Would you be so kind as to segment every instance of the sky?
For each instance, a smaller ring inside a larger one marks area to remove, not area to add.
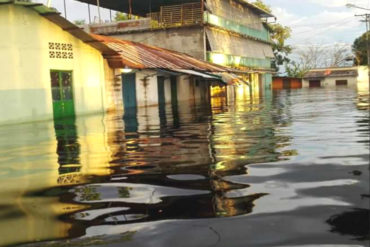
[[[272,7],[274,15],[277,17],[277,22],[292,28],[292,36],[288,43],[294,46],[315,45],[325,45],[337,43],[353,44],[353,41],[363,33],[366,29],[365,23],[360,22],[361,18],[354,15],[359,14],[363,14],[367,12],[359,9],[345,7],[347,4],[351,3],[364,8],[370,8],[370,0],[265,0],[265,2]]]
[[[361,35],[366,29],[365,23],[360,22],[361,18],[354,15],[359,14],[363,14],[367,11],[353,8],[347,8],[346,4],[351,3],[364,8],[370,8],[370,0],[264,0],[272,9],[274,14],[277,18],[277,22],[292,28],[292,37],[288,40],[288,44],[297,47],[311,45],[325,45],[338,43],[351,45],[355,39]],[[67,18],[72,21],[83,19],[88,20],[88,10],[87,5],[73,0],[65,0],[67,8]],[[51,0],[52,6],[60,11],[64,16],[63,0]],[[110,14],[109,10],[101,9],[101,14],[103,19],[108,21],[110,18]],[[91,6],[92,19],[97,19],[98,13],[96,6]],[[39,2],[46,4],[47,0],[35,0]],[[141,2],[146,0],[137,0]]]

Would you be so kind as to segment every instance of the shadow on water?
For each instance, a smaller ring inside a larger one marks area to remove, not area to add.
[[[332,226],[331,231],[339,233],[344,235],[348,235],[354,237],[354,239],[361,241],[370,241],[370,210],[366,209],[353,209],[355,210],[342,213],[338,215],[333,216],[326,222]]]
[[[75,239],[45,243],[46,246],[79,246],[102,245],[115,246],[123,243],[128,246],[145,246],[146,241],[157,241],[157,246],[166,246],[174,239],[179,240],[182,234],[189,234],[195,226],[207,226],[207,232],[200,231],[206,242],[191,240],[187,246],[205,246],[211,243],[216,235],[220,246],[246,246],[268,246],[310,244],[350,244],[367,239],[369,227],[366,223],[368,199],[359,195],[368,195],[368,160],[365,153],[370,144],[366,136],[370,133],[368,115],[354,104],[355,95],[348,91],[280,91],[269,97],[237,100],[233,102],[227,102],[224,97],[212,99],[211,105],[182,102],[167,105],[162,103],[158,107],[126,109],[123,115],[107,115],[105,120],[73,119],[58,120],[54,122],[56,141],[56,158],[58,165],[55,182],[23,191],[21,195],[24,201],[20,208],[30,207],[31,203],[48,208],[42,217],[36,209],[27,213],[22,209],[17,217],[49,218],[50,233],[41,234],[35,233],[33,238],[14,239],[6,245],[37,242],[31,246],[41,246],[40,241],[64,239]],[[14,212],[5,216],[0,213],[0,219],[9,219],[16,216]],[[310,226],[305,230],[297,230],[296,224]],[[0,204],[0,212],[9,210],[6,204]],[[263,240],[258,237],[261,231],[267,236]],[[40,174],[46,178],[52,175]],[[349,151],[348,145],[355,147]]]

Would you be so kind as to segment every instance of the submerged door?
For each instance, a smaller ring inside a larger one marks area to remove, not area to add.
[[[160,75],[157,79],[158,89],[158,103],[161,107],[161,105],[165,105],[165,91],[164,82],[165,78],[161,76]]]
[[[122,74],[122,87],[124,107],[124,117],[123,117],[125,125],[125,132],[128,133],[132,133],[129,135],[134,135],[132,136],[125,136],[128,138],[136,138],[138,127],[137,112],[136,89],[136,75],[132,73],[133,74]]]
[[[321,87],[321,81],[319,80],[310,80],[309,83],[309,87],[312,88]]]
[[[158,78],[157,76],[158,92],[158,99],[159,115],[161,126],[165,126],[167,124],[166,113],[166,109],[165,90],[165,79],[163,76],[159,76]]]
[[[291,87],[291,83],[290,79],[283,79],[283,89],[290,89]]]
[[[136,97],[136,75],[134,74],[122,74],[122,82],[123,98],[125,111],[128,108],[136,108],[137,104]]]
[[[57,119],[69,117],[75,117],[75,110],[73,97],[73,93],[72,72],[70,71],[59,71],[53,70],[50,72],[51,76],[51,85],[52,91],[53,107],[54,119]]]

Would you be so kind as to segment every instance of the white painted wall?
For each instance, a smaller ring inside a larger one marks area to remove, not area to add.
[[[339,80],[347,80],[347,86],[353,88],[355,88],[357,85],[357,78],[355,77],[327,77],[329,78],[322,79],[321,82],[321,87],[329,88],[332,87],[336,87],[336,81]],[[309,82],[310,80],[303,79],[302,83],[302,87],[305,88],[309,88]]]
[[[164,82],[165,94],[165,102],[167,103],[171,103],[171,82],[170,78],[166,78]]]
[[[138,107],[159,105],[158,104],[158,90],[157,75],[156,71],[150,70],[142,70],[144,71],[140,71],[136,72],[136,87],[137,101],[137,105]]]
[[[2,4],[0,8],[0,60],[0,124],[18,122],[36,121],[53,118],[53,111],[50,80],[50,70],[73,70],[73,75],[75,109],[77,114],[82,114],[105,111],[105,105],[104,67],[102,54],[97,50],[77,39],[31,9],[11,4]],[[72,44],[74,59],[63,59],[49,58],[49,42],[54,42]]]
[[[194,86],[192,82],[191,81],[190,76],[186,75],[182,75],[178,77],[177,84],[177,94],[178,100],[179,102],[184,101],[194,100],[194,92],[193,88]]]

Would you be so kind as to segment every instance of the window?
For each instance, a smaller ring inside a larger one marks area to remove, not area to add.
[[[348,85],[348,81],[346,80],[336,80],[336,86],[347,86]]]

